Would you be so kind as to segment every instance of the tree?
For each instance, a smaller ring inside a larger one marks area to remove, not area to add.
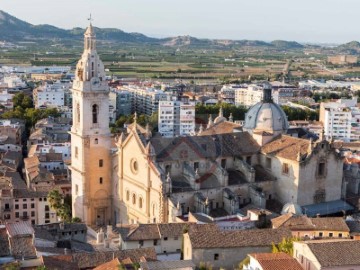
[[[283,238],[283,240],[278,244],[272,243],[272,253],[276,253],[283,252],[288,254],[292,256],[293,256],[293,243],[294,241],[298,241],[299,239],[295,237],[292,237],[288,238]]]
[[[53,190],[48,193],[48,200],[51,208],[54,209],[57,215],[62,221],[66,222],[70,222],[71,220],[71,208],[68,204],[64,203],[64,198],[62,194],[56,189]]]

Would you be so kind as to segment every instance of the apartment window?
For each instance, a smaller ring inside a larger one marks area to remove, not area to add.
[[[340,238],[342,238],[342,233],[339,233],[338,236]]]
[[[102,184],[103,184],[103,178],[101,176],[99,179],[99,183]]]
[[[19,205],[17,204],[15,204],[15,209],[19,209]]]
[[[318,176],[324,176],[325,174],[325,164],[324,162],[320,162],[318,165]]]
[[[35,211],[31,211],[31,217],[35,217]]]
[[[323,237],[323,232],[319,232],[319,237]]]
[[[267,169],[271,169],[271,160],[272,162],[271,158],[267,157],[266,160],[266,167]]]
[[[215,262],[217,260],[219,260],[219,254],[217,253],[214,254],[214,258]]]
[[[153,241],[153,245],[156,246],[158,245],[156,244],[158,244],[156,239]]]
[[[33,203],[31,203],[31,208],[35,208],[35,204]]]
[[[49,211],[50,210],[48,205],[45,205],[45,211]]]
[[[79,147],[75,146],[75,158],[78,158],[78,148]]]
[[[139,245],[141,248],[144,244],[144,241],[142,240],[139,241]]]
[[[103,160],[101,158],[99,161],[99,167],[103,167]]]
[[[164,241],[167,241],[168,239],[168,237],[164,237]]]
[[[329,233],[329,237],[333,237],[333,233]]]
[[[27,209],[27,204],[23,204],[23,209]]]
[[[15,217],[18,218],[19,218],[19,212],[15,212]]]
[[[49,213],[45,213],[45,218],[48,219],[50,218],[50,214]]]
[[[289,174],[289,164],[287,163],[283,163],[282,166],[282,173],[285,174]]]

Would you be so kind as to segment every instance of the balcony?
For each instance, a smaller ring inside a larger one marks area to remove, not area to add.
[[[29,218],[30,217],[26,215],[24,216],[20,216],[20,219],[24,221],[28,220]]]
[[[3,208],[3,212],[11,212],[11,208]]]

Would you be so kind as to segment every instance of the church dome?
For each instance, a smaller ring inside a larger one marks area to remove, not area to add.
[[[257,103],[249,109],[245,116],[245,122],[243,128],[243,130],[251,132],[258,131],[263,131],[272,133],[277,134],[281,133],[285,133],[289,126],[286,114],[278,104],[273,103],[271,96],[271,88],[264,87],[264,97],[262,101]]]
[[[296,215],[302,215],[302,211],[301,207],[297,204],[293,203],[288,203],[284,205],[281,212],[282,216],[284,214],[288,214],[290,213]]]

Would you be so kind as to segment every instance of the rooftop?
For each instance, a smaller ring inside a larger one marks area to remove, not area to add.
[[[258,261],[262,268],[262,270],[303,270],[302,266],[300,265],[296,259],[285,253],[253,253],[248,255]]]

